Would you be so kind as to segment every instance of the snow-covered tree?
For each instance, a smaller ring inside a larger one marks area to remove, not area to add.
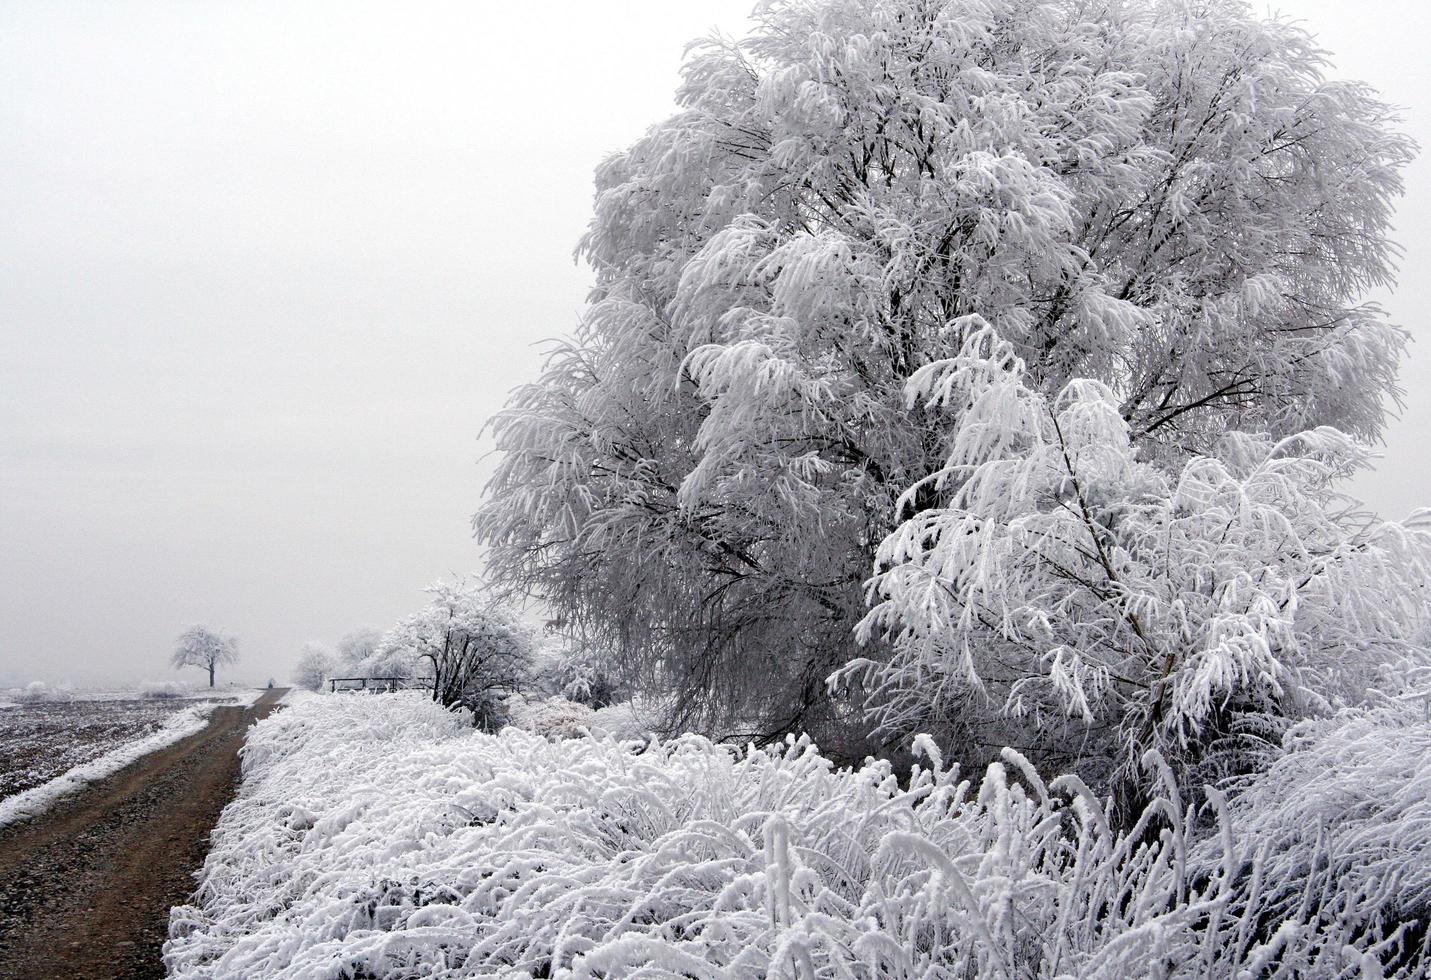
[[[171,665],[177,669],[187,666],[192,666],[207,670],[210,688],[214,686],[216,666],[229,665],[238,662],[237,641],[235,637],[223,631],[200,625],[195,625],[188,628],[180,635],[171,658]]]
[[[328,678],[333,676],[337,663],[332,653],[322,644],[315,641],[311,641],[305,644],[295,664],[292,676],[294,683],[303,688],[310,690],[319,690]]]
[[[407,645],[412,640],[407,634],[394,630],[382,635],[372,652],[348,668],[355,676],[409,680],[428,676],[419,653]]]
[[[1188,460],[1215,453],[1229,428],[1267,434],[1265,446],[1329,425],[1364,440],[1379,434],[1405,336],[1360,296],[1391,277],[1388,220],[1412,144],[1393,129],[1393,113],[1364,85],[1325,80],[1323,55],[1300,27],[1255,16],[1240,0],[884,0],[778,0],[758,7],[754,32],[742,42],[716,39],[692,49],[678,96],[680,111],[598,169],[595,217],[580,249],[597,277],[581,326],[493,424],[503,458],[474,526],[501,584],[539,594],[564,617],[622,650],[642,684],[679,691],[678,720],[749,734],[818,727],[843,709],[822,701],[826,674],[858,653],[853,636],[877,546],[897,525],[896,502],[915,483],[914,512],[942,503],[933,482],[960,427],[959,414],[904,403],[910,375],[959,354],[980,318],[1022,360],[1024,384],[1052,400],[1074,379],[1089,379],[1127,431],[1128,450],[1170,484]]]
[[[494,728],[501,696],[519,691],[529,680],[536,641],[534,631],[481,587],[462,582],[438,582],[425,590],[433,597],[427,607],[398,623],[384,638],[381,648],[404,651],[430,665],[434,679],[433,699],[447,707],[465,706],[473,710],[476,723]]]
[[[355,666],[373,655],[378,649],[383,633],[374,627],[361,627],[343,636],[337,643],[337,656],[341,662],[350,666]]]
[[[1088,773],[1140,777],[1135,767],[1151,748],[1170,761],[1207,766],[1196,783],[1249,768],[1247,745],[1275,746],[1282,723],[1358,698],[1381,665],[1431,659],[1415,638],[1431,616],[1431,521],[1381,522],[1335,491],[1335,484],[1369,456],[1348,436],[1328,426],[1278,438],[1232,432],[1176,470],[1143,459],[1116,393],[1100,381],[1075,380],[1051,397],[1030,386],[1025,364],[988,324],[973,316],[963,353],[917,370],[908,385],[911,400],[962,419],[945,465],[906,491],[904,505],[923,498],[941,501],[911,514],[881,545],[871,591],[875,603],[861,634],[893,636],[893,657],[854,662],[842,676],[861,678],[886,733],[941,732],[964,748],[1012,743]]]

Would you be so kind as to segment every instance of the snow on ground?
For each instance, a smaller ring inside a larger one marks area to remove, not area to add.
[[[1110,831],[1104,806],[1074,777],[1045,784],[1012,751],[974,782],[943,769],[931,741],[915,740],[927,763],[902,781],[884,763],[838,772],[805,741],[741,753],[692,737],[660,742],[547,738],[510,728],[498,736],[480,734],[418,693],[307,698],[256,726],[248,740],[240,796],[222,815],[193,905],[173,909],[165,957],[172,976],[216,978],[487,977],[1231,977],[1246,968],[1268,976],[1425,976],[1397,959],[1401,934],[1381,919],[1397,879],[1384,877],[1342,895],[1335,880],[1307,882],[1306,899],[1294,917],[1261,903],[1260,891],[1286,897],[1299,872],[1286,860],[1264,876],[1255,847],[1212,812],[1201,864],[1193,864],[1192,809],[1158,799],[1127,837]],[[1340,791],[1361,795],[1363,830],[1379,826],[1379,812],[1408,813],[1376,784],[1375,761],[1349,759]],[[1360,835],[1394,865],[1415,862],[1431,838],[1423,804],[1413,830]],[[1414,755],[1428,745],[1417,714],[1369,722]]]
[[[133,691],[105,692],[29,691],[28,700],[0,706],[0,818],[0,827],[41,813],[57,799],[121,769],[146,754],[158,750],[202,729],[217,705],[249,705],[263,692],[244,689],[218,689],[215,696],[199,699],[192,690],[148,685],[140,698]]]
[[[264,689],[233,684],[222,684],[213,688],[172,680],[143,681],[135,686],[116,688],[76,688],[68,684],[53,685],[38,681],[19,688],[0,689],[0,709],[22,704],[78,702],[104,702],[130,700],[215,700],[231,704],[250,705],[264,693]]]

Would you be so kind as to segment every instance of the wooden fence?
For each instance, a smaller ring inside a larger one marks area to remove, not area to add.
[[[430,690],[434,679],[427,677],[407,678],[385,677],[343,677],[345,678],[329,678],[330,691],[335,693],[339,690],[349,691],[362,690],[371,690],[383,692],[412,689]]]

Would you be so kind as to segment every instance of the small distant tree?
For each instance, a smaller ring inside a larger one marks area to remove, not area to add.
[[[227,665],[238,663],[237,639],[228,633],[201,625],[194,625],[185,630],[178,640],[170,662],[176,669],[192,666],[207,670],[210,688],[214,686],[216,667],[221,664]]]
[[[354,666],[371,657],[377,652],[383,635],[380,631],[372,627],[363,627],[350,632],[338,641],[337,648],[338,659],[347,666]]]
[[[297,660],[292,676],[294,683],[309,690],[318,690],[328,678],[332,676],[336,665],[335,657],[319,642],[310,642],[305,644]]]
[[[434,597],[428,607],[400,622],[384,639],[383,646],[404,649],[432,666],[433,700],[447,707],[468,707],[474,712],[474,724],[490,730],[500,726],[502,696],[520,691],[529,682],[536,641],[533,630],[481,588],[470,584],[439,582],[426,590]]]

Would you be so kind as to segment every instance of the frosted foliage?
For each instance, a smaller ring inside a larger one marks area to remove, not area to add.
[[[529,681],[536,641],[532,629],[477,584],[458,581],[436,583],[425,590],[432,598],[426,607],[396,624],[379,642],[373,668],[391,660],[394,669],[409,668],[409,672],[390,676],[412,676],[410,666],[418,663],[433,679],[433,699],[447,706],[465,705],[479,711],[494,705],[499,696],[519,690]]]
[[[1175,473],[1191,455],[1213,453],[1229,428],[1269,433],[1272,442],[1330,425],[1362,440],[1378,435],[1406,336],[1359,297],[1390,279],[1389,210],[1412,146],[1368,87],[1324,79],[1322,58],[1305,31],[1229,0],[1204,3],[998,0],[795,0],[761,4],[750,38],[699,43],[689,54],[676,113],[598,169],[594,220],[580,248],[598,281],[580,327],[493,425],[504,456],[475,525],[504,584],[538,591],[563,613],[632,654],[648,687],[678,687],[686,715],[723,716],[768,732],[809,724],[827,670],[847,660],[875,545],[894,527],[896,498],[943,461],[959,416],[905,409],[904,386],[911,374],[960,353],[976,314],[1013,348],[1030,388],[1052,398],[1074,378],[1092,379],[1144,459]]]
[[[1172,471],[1143,459],[1113,391],[1098,381],[1075,380],[1051,398],[1030,387],[1026,367],[986,323],[969,321],[964,352],[916,371],[909,384],[910,400],[963,417],[945,466],[906,492],[905,505],[923,494],[941,502],[910,515],[881,545],[863,633],[892,636],[894,653],[886,660],[853,662],[841,676],[865,681],[886,731],[927,730],[999,737],[1015,719],[1031,752],[1081,760],[1080,772],[1132,771],[1145,751],[1154,747],[1171,761],[1208,762],[1238,770],[1236,736],[1268,718],[1295,718],[1359,696],[1379,666],[1408,657],[1425,662],[1425,646],[1412,641],[1428,617],[1431,526],[1377,521],[1334,492],[1334,481],[1362,463],[1366,454],[1350,438],[1327,426],[1278,439],[1231,433],[1205,454]]]
[[[1431,671],[1414,671],[1402,695],[1369,711],[1353,711],[1334,718],[1304,722],[1287,734],[1287,751],[1234,798],[1228,817],[1246,843],[1241,872],[1257,880],[1259,906],[1276,919],[1330,923],[1389,932],[1405,927],[1424,965],[1431,956],[1431,753]],[[1223,858],[1216,843],[1209,840],[1193,851],[1193,863],[1211,871]]]
[[[245,753],[243,789],[220,820],[193,905],[173,909],[165,959],[172,977],[336,978],[345,976],[502,977],[1043,978],[1424,976],[1425,951],[1404,927],[1377,921],[1377,900],[1357,878],[1319,883],[1289,915],[1280,888],[1287,880],[1214,796],[1212,843],[1194,857],[1193,814],[1167,783],[1130,834],[1112,831],[1104,806],[1074,777],[1046,784],[1012,750],[973,781],[942,765],[931,740],[920,742],[928,758],[901,782],[886,762],[839,771],[803,739],[740,752],[694,737],[644,744],[580,738],[554,742],[513,729],[484,736],[414,694],[305,700],[255,727]],[[1405,866],[1426,834],[1425,821],[1400,833]],[[1425,781],[1424,734],[1389,725],[1403,741],[1422,744],[1419,780]]]
[[[330,677],[334,676],[338,663],[330,652],[321,643],[311,642],[305,644],[295,664],[292,675],[292,682],[300,688],[317,691]]]
[[[358,664],[371,657],[379,650],[382,634],[372,627],[362,627],[345,635],[337,644],[337,656],[341,662],[350,666]]]
[[[194,625],[186,629],[179,637],[170,659],[171,665],[177,669],[188,666],[198,667],[208,672],[210,687],[214,684],[215,673],[218,666],[238,663],[237,639],[224,631],[201,625]]]
[[[343,669],[352,671],[353,676],[405,679],[431,675],[431,671],[417,651],[408,645],[412,640],[412,635],[407,630],[395,628],[387,633],[382,634],[373,651],[355,664]]]
[[[534,681],[547,693],[598,709],[606,707],[619,700],[624,688],[617,663],[609,652],[599,647],[570,637],[553,636],[537,652],[534,665]]]
[[[550,738],[575,738],[593,727],[595,711],[587,705],[559,696],[543,697],[518,694],[507,699],[505,703],[508,724],[532,733]]]

